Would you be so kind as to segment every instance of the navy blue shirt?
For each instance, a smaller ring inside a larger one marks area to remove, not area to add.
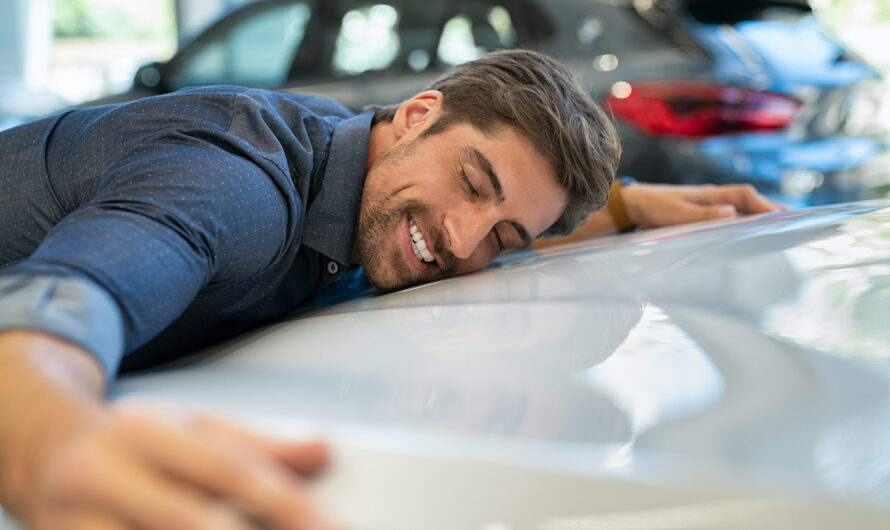
[[[341,277],[349,266],[365,171],[371,114],[354,115],[342,106],[326,99],[237,87],[211,87],[183,91],[121,105],[78,110],[0,133],[0,329],[27,328],[45,331],[81,345],[96,355],[109,374],[152,366],[233,335],[298,307],[308,296]]]

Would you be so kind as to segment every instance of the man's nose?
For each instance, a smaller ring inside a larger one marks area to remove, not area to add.
[[[490,231],[493,224],[490,213],[481,208],[469,208],[445,217],[444,226],[447,233],[447,239],[450,246],[449,250],[457,259],[469,259]]]

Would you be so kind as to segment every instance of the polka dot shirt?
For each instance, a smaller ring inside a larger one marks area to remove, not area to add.
[[[41,330],[81,344],[97,356],[109,374],[149,367],[229,337],[294,308],[313,293],[340,278],[349,266],[363,182],[371,114],[355,115],[331,100],[264,90],[225,86],[191,89],[121,105],[77,110],[0,133],[0,316],[0,329],[29,328]]]

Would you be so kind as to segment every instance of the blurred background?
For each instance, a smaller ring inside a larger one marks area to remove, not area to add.
[[[616,119],[626,148],[620,172],[643,181],[681,183],[751,182],[762,191],[796,207],[890,196],[890,109],[886,79],[890,63],[890,0],[423,0],[147,0],[0,0],[0,130],[78,105],[95,105],[166,93],[187,86],[226,83],[282,89],[328,96],[356,110],[369,103],[390,103],[410,97],[443,70],[498,48],[527,47],[547,52],[567,64]]]

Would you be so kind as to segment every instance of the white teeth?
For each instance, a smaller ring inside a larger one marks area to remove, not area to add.
[[[433,262],[434,258],[427,248],[427,245],[422,234],[412,220],[409,221],[412,244],[412,249],[416,256],[419,260],[426,263]]]

